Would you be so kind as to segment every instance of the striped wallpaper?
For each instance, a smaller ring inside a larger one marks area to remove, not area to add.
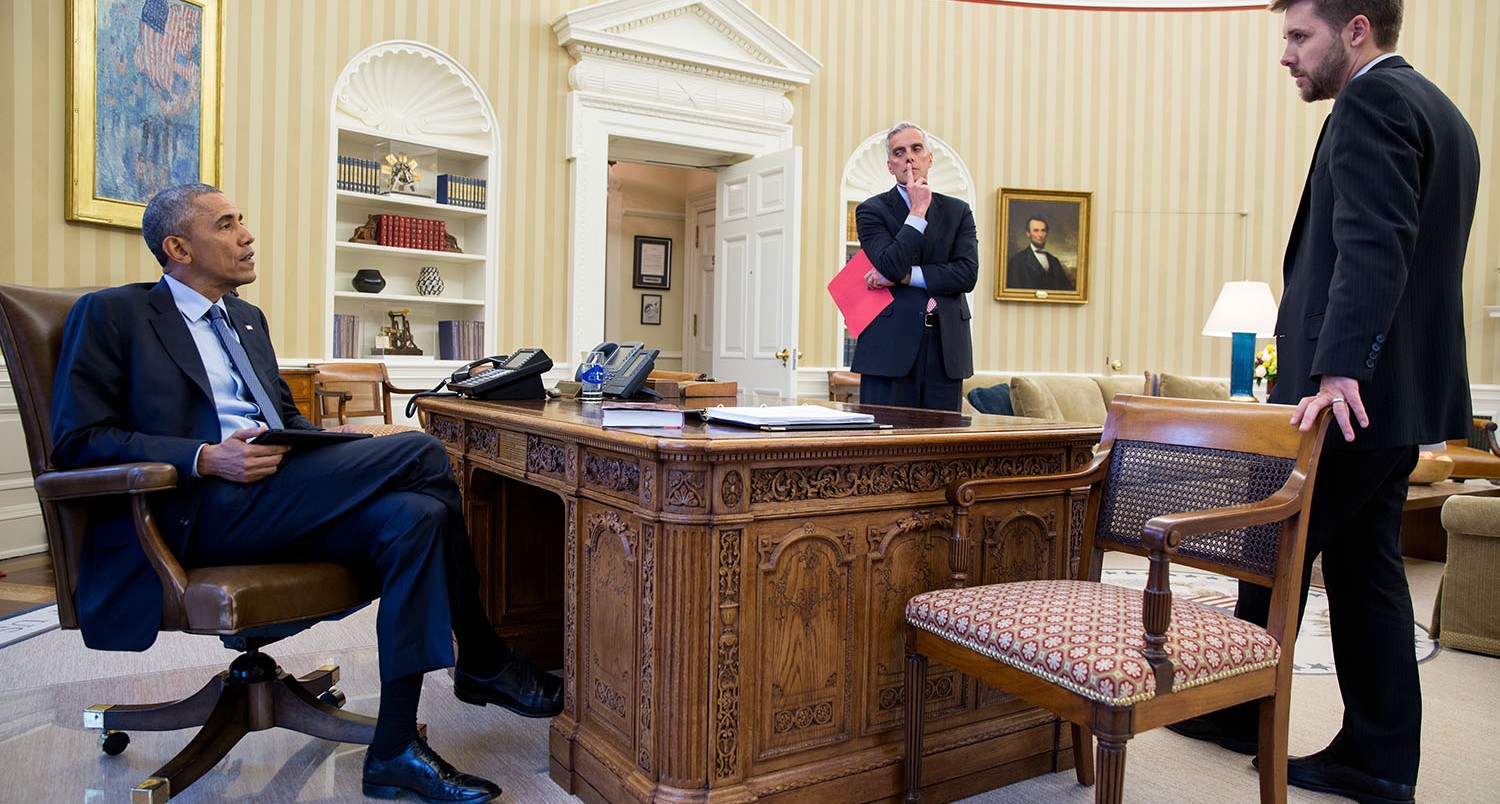
[[[982,261],[975,311],[976,364],[981,371],[1105,372],[1113,359],[1128,373],[1149,369],[1200,375],[1226,375],[1229,343],[1197,334],[1223,280],[1264,279],[1278,289],[1281,252],[1326,103],[1305,105],[1278,64],[1280,17],[1259,10],[1183,12],[1057,10],[939,0],[743,0],[823,64],[810,86],[793,93],[795,140],[805,151],[801,340],[804,366],[829,366],[836,360],[837,318],[822,288],[843,254],[841,171],[852,149],[899,118],[915,119],[955,147],[975,178]],[[244,294],[267,310],[283,357],[321,357],[326,156],[331,87],[347,59],[373,42],[401,38],[428,42],[464,64],[487,92],[501,121],[502,206],[498,343],[566,351],[568,172],[564,151],[568,56],[557,46],[550,22],[582,0],[368,0],[224,0],[223,187],[238,201],[259,238],[260,280]],[[0,152],[12,155],[0,196],[0,239],[10,250],[0,281],[47,285],[108,284],[155,278],[160,272],[135,233],[63,221],[66,3],[61,0],[0,0],[0,42],[8,39],[9,79],[0,78],[0,104],[11,112],[0,126]],[[995,302],[996,191],[1001,187],[1090,191],[1094,207],[1090,301],[1084,306]],[[1500,165],[1500,79],[1485,44],[1500,32],[1500,4],[1485,0],[1410,1],[1400,52],[1451,94],[1474,124],[1488,169]],[[1500,190],[1484,179],[1465,286],[1473,383],[1500,384],[1500,319],[1486,318],[1482,304],[1500,304]]]

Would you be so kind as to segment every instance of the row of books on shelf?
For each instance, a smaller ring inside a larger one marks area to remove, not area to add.
[[[480,320],[439,320],[438,325],[438,358],[445,360],[473,360],[483,356],[484,322]],[[335,314],[333,328],[333,358],[346,359],[365,357],[365,345],[362,339],[362,328],[360,316],[351,314]]]
[[[485,179],[447,174],[438,174],[436,181],[438,203],[483,210],[486,206],[486,183]]]
[[[436,176],[437,202],[442,204],[483,210],[486,206],[487,183],[485,179],[445,173]],[[377,194],[382,192],[380,165],[376,160],[340,155],[337,158],[337,178],[336,185],[339,190]]]
[[[334,318],[333,339],[333,357],[338,359],[351,358],[357,358],[362,356],[361,328],[359,315],[335,314]]]
[[[377,193],[379,189],[379,165],[375,160],[339,155],[337,159],[337,186],[338,190],[372,193]]]
[[[480,320],[438,320],[438,357],[443,360],[474,360],[482,356],[484,336],[484,322]]]
[[[376,238],[379,245],[406,248],[433,250],[445,250],[446,223],[440,220],[390,214],[380,214],[375,216],[377,220]]]

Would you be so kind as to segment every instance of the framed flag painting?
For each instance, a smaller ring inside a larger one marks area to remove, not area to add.
[[[139,229],[145,204],[155,193],[172,185],[197,182],[218,185],[221,159],[220,114],[222,0],[68,0],[68,95],[66,219]]]

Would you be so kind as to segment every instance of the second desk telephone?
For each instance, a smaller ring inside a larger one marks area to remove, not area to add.
[[[474,363],[455,373],[447,385],[448,389],[463,395],[484,399],[538,399],[545,398],[541,375],[552,368],[553,362],[541,348],[522,348],[503,358],[498,356],[481,361],[494,363],[492,367],[470,375]]]

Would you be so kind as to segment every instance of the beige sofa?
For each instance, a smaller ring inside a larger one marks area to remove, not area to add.
[[[1441,512],[1441,521],[1448,534],[1447,557],[1432,617],[1431,636],[1446,647],[1500,656],[1500,499],[1464,495],[1447,498]]]
[[[1108,401],[1119,393],[1206,399],[1227,399],[1229,395],[1228,382],[1195,379],[1167,373],[1144,372],[1144,375],[1016,375],[1007,377],[994,375],[972,377],[964,382],[965,412],[978,413],[967,400],[968,392],[973,388],[1009,383],[1010,399],[1016,416],[1090,423],[1102,426],[1106,418]]]

